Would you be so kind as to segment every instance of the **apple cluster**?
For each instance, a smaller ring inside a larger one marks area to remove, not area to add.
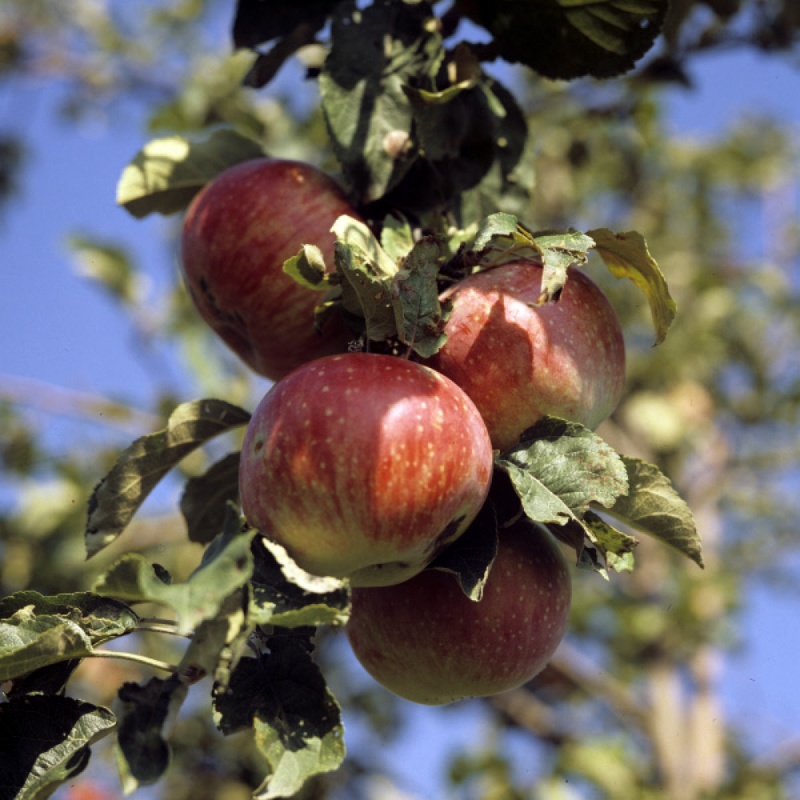
[[[543,415],[559,416],[595,428],[614,410],[624,387],[625,353],[618,317],[600,289],[582,271],[571,269],[558,302],[540,303],[542,266],[531,261],[514,261],[464,277],[441,295],[451,310],[444,327],[445,343],[432,357],[414,359],[348,350],[353,334],[341,317],[331,317],[321,329],[312,323],[320,295],[283,271],[283,263],[307,244],[318,246],[327,269],[334,265],[334,222],[342,215],[360,218],[334,180],[308,164],[264,157],[225,170],[195,197],[184,219],[181,259],[187,288],[201,317],[251,369],[275,382],[255,410],[244,437],[238,478],[242,510],[249,523],[285,548],[300,567],[313,574],[349,579],[353,605],[346,631],[355,656],[375,679],[400,696],[426,705],[495,694],[526,683],[544,667],[565,634],[570,607],[571,581],[567,560],[549,531],[524,517],[512,517],[499,529],[497,553],[478,601],[467,596],[453,574],[429,565],[468,529],[487,502],[492,487],[495,453],[507,450]]]

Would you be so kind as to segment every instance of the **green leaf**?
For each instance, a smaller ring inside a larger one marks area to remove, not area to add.
[[[566,232],[553,233],[541,235],[537,234],[535,240],[541,249],[543,262],[542,289],[539,302],[549,302],[557,298],[568,279],[568,269],[573,266],[583,267],[588,261],[587,253],[595,244],[591,238],[582,233],[570,230]]]
[[[627,278],[633,281],[644,293],[648,301],[656,334],[655,344],[660,344],[664,340],[676,314],[677,307],[671,296],[665,279],[657,264],[650,254],[644,239],[638,232],[614,233],[607,229],[596,229],[586,232],[594,241],[597,251],[613,275],[618,279]]]
[[[168,215],[182,211],[187,207],[196,193],[223,171],[239,163],[264,156],[263,149],[255,142],[231,129],[223,128],[214,131],[204,139],[197,140],[179,136],[155,139],[146,144],[123,171],[118,183],[116,201],[135,217],[142,218],[152,213]]]
[[[269,774],[254,796],[258,798],[290,797],[297,793],[311,776],[336,770],[344,760],[345,750],[339,708],[311,656],[312,650],[309,632],[299,631],[274,635],[267,640],[266,651],[257,658],[243,657],[233,671],[228,688],[214,693],[214,701],[220,729],[226,736],[250,727],[254,733],[256,746],[268,764]]]
[[[609,568],[617,572],[632,571],[634,564],[633,552],[638,542],[634,537],[615,528],[599,516],[590,511],[585,514],[583,520],[584,526],[590,530],[592,543],[600,547],[604,555]]]
[[[251,541],[256,532],[252,530],[232,532],[228,530],[217,537],[206,550],[202,563],[185,583],[173,584],[166,582],[158,569],[139,554],[128,554],[115,563],[98,581],[95,587],[96,593],[130,602],[152,602],[172,608],[178,616],[178,632],[188,634],[202,621],[216,618],[228,597],[247,583],[253,572],[253,558],[250,551]]]
[[[343,625],[349,616],[349,592],[344,582],[333,578],[323,578],[304,572],[290,558],[284,548],[262,537],[254,539],[253,550],[255,565],[251,583],[251,599],[248,616],[255,624],[262,625],[270,624],[288,628],[304,626]]]
[[[116,747],[118,755],[117,763],[123,788],[127,795],[142,786],[151,785],[161,778],[169,763],[170,748],[161,731],[173,721],[186,696],[188,687],[177,675],[166,679],[154,677],[143,685],[129,682],[122,685],[117,693],[120,710]]]
[[[533,521],[562,524],[573,516],[582,517],[593,503],[606,507],[612,506],[619,496],[628,491],[628,477],[622,458],[594,432],[577,423],[551,417],[545,417],[524,433],[519,443],[496,459],[496,464],[508,473],[521,499],[525,512]]]
[[[327,289],[330,285],[329,276],[326,270],[323,253],[318,246],[306,244],[301,249],[297,255],[286,260],[283,265],[283,271],[289,275],[303,287],[317,291]]]
[[[89,637],[79,625],[61,617],[52,615],[37,615],[30,606],[19,610],[6,620],[0,621],[0,681],[11,680],[37,669],[53,664],[90,655],[93,651],[93,645]]]
[[[375,341],[381,341],[395,336],[403,328],[402,311],[396,304],[391,282],[398,270],[397,264],[383,250],[366,225],[350,217],[342,216],[335,222],[333,230],[337,237],[335,249],[335,263],[341,286],[341,303],[346,312],[364,320],[366,336]]]
[[[180,509],[186,521],[190,541],[203,544],[207,544],[223,530],[228,502],[237,502],[239,494],[238,480],[240,453],[234,452],[217,461],[202,475],[190,478],[187,482],[180,500]]]
[[[403,262],[402,268],[392,281],[396,308],[399,303],[399,310],[403,321],[402,328],[398,333],[401,341],[423,358],[429,357],[439,350],[447,338],[443,332],[444,322],[437,281],[439,273],[441,249],[439,241],[433,237],[425,237],[416,244]]]
[[[37,800],[48,797],[61,785],[73,779],[85,769],[91,754],[90,745],[114,730],[115,716],[107,709],[66,697],[28,695],[10,698],[8,702],[0,704],[0,790],[2,796],[19,800]]]
[[[183,458],[212,438],[233,428],[247,424],[250,417],[249,413],[224,401],[212,399],[206,399],[183,404],[177,407],[170,416],[165,429],[139,438],[124,450],[111,470],[95,489],[88,503],[88,516],[85,537],[87,552],[90,557],[113,542],[125,529],[138,509],[158,482]]]
[[[695,562],[698,566],[703,567],[702,544],[691,511],[669,480],[657,467],[635,458],[623,456],[623,461],[627,470],[630,489],[628,496],[620,496],[612,507],[608,509],[608,513],[636,530],[660,540]]]
[[[629,71],[652,46],[662,28],[669,0],[476,0],[477,21],[494,36],[493,47],[506,61],[522,63],[550,79],[567,80],[587,76],[607,78]]]
[[[31,590],[26,590],[0,599],[0,620],[7,619],[24,608],[26,618],[38,615],[59,617],[77,625],[85,632],[94,646],[129,632],[137,626],[139,619],[135,612],[123,603],[88,592],[67,593],[47,596]]]
[[[386,215],[382,225],[380,242],[381,246],[390,258],[396,261],[406,257],[414,246],[414,236],[412,228],[407,219],[397,214]]]
[[[334,152],[342,167],[346,184],[358,206],[380,198],[400,182],[414,161],[414,149],[407,146],[411,140],[413,117],[410,102],[405,90],[408,85],[432,81],[438,70],[444,54],[441,38],[434,25],[429,3],[376,3],[361,9],[353,2],[342,2],[335,8],[331,28],[331,47],[319,80],[322,108]]]
[[[517,217],[509,213],[497,212],[488,216],[479,224],[472,247],[479,252],[489,248],[497,239],[510,239],[518,233],[519,227]]]

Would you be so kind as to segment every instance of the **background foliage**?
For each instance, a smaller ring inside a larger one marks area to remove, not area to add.
[[[653,349],[649,311],[638,293],[594,270],[623,319],[630,358],[627,395],[601,434],[619,449],[659,464],[689,500],[704,539],[705,571],[644,540],[637,551],[637,570],[608,582],[578,574],[570,637],[547,670],[533,684],[502,696],[436,712],[438,738],[469,718],[476,738],[460,752],[444,749],[440,778],[457,797],[790,798],[800,750],[783,742],[756,743],[740,720],[727,719],[722,701],[723,665],[742,645],[741,613],[758,581],[776,588],[774,603],[795,602],[799,367],[797,133],[768,119],[745,118],[713,139],[692,141],[670,131],[663,110],[665,92],[692,85],[695,62],[705,53],[746,47],[795,64],[800,15],[793,1],[676,0],[666,16],[664,34],[630,74],[610,81],[559,82],[498,61],[488,70],[512,90],[532,133],[533,199],[519,214],[538,228],[641,230],[668,280],[680,314],[664,344]],[[176,403],[198,396],[218,396],[249,409],[264,389],[199,325],[171,271],[177,219],[167,221],[163,264],[139,263],[129,243],[105,240],[103,230],[73,231],[68,243],[77,266],[128,320],[152,378],[143,410],[141,387],[120,386],[113,399],[53,389],[33,395],[7,375],[0,386],[0,446],[4,492],[0,518],[0,596],[29,588],[47,595],[86,590],[121,552],[133,550],[185,580],[198,562],[200,547],[188,540],[168,487],[148,505],[114,550],[84,562],[85,504],[95,484],[132,437],[158,430]],[[291,55],[285,64],[236,50],[220,35],[235,19],[230,2],[101,3],[78,0],[60,4],[7,0],[0,9],[0,82],[35,79],[60,85],[65,123],[80,126],[96,112],[135,108],[143,136],[199,133],[223,122],[256,139],[274,154],[301,158],[335,171],[337,162],[312,82],[297,90],[299,56],[316,69],[314,50]],[[349,754],[343,770],[315,779],[303,792],[309,797],[385,797],[389,784],[414,792],[414,775],[383,754],[383,744],[407,737],[421,719],[414,709],[380,691],[353,666],[341,637],[329,632],[318,644],[318,660],[345,711]],[[262,781],[264,765],[241,733],[225,739],[210,725],[207,704],[201,700],[183,707],[172,737],[172,765],[156,791],[162,798],[245,797]],[[145,683],[153,673],[136,663],[89,658],[81,664],[67,693],[109,707],[122,680]],[[81,441],[55,442],[35,408],[56,415],[102,416],[121,434],[89,448]],[[24,188],[31,145],[0,126],[0,202],[10,205]],[[78,798],[90,778],[110,797],[118,791],[103,765],[110,752],[100,743],[84,784],[76,777],[56,796]],[[234,430],[181,463],[183,477],[200,474],[237,444]],[[185,647],[150,631],[135,634],[137,652],[178,663]],[[152,290],[143,279],[151,272],[172,276]],[[480,21],[481,3],[457,5]],[[278,66],[276,83],[255,89]],[[100,732],[107,721],[95,717],[85,724]]]

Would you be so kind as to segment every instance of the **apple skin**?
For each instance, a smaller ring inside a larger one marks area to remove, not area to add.
[[[466,391],[483,415],[494,446],[503,452],[514,445],[524,431],[546,415],[569,419],[594,429],[612,413],[622,395],[625,379],[625,346],[617,314],[599,287],[579,269],[569,268],[567,281],[558,301],[536,305],[541,289],[542,266],[529,262],[513,262],[471,275],[441,295],[454,303],[444,331],[448,337],[443,347],[425,363],[449,377]]]
[[[201,317],[253,371],[275,381],[301,364],[322,355],[345,351],[353,335],[340,318],[329,319],[320,334],[314,328],[314,308],[322,301],[322,294],[299,284],[282,270],[284,260],[297,254],[304,244],[316,244],[322,251],[327,269],[332,271],[335,236],[329,229],[342,213],[359,218],[341,189],[329,176],[310,165],[296,161],[266,158],[247,161],[225,170],[195,196],[184,217],[181,242],[181,262],[187,289]]]
[[[466,597],[452,574],[434,569],[426,570],[400,586],[353,589],[351,614],[345,629],[356,658],[376,681],[402,698],[425,705],[442,705],[466,698],[496,695],[528,682],[546,666],[566,632],[571,603],[571,575],[565,558],[550,532],[524,518],[500,531],[498,552],[485,585],[482,598],[477,603]]]
[[[285,548],[300,567],[313,574],[349,578],[352,585],[387,585],[405,580],[422,570],[444,547],[463,533],[483,505],[491,482],[493,451],[483,420],[465,393],[448,379],[423,365],[388,355],[351,353],[322,358],[302,366],[274,385],[255,410],[244,436],[240,465],[239,482],[242,509],[249,523]]]

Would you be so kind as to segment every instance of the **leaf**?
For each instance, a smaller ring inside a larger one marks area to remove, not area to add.
[[[335,9],[331,25],[331,47],[319,79],[322,109],[335,155],[341,164],[345,182],[357,205],[369,203],[381,197],[399,183],[414,162],[413,147],[409,150],[413,120],[411,104],[405,90],[407,85],[434,79],[444,54],[441,38],[432,24],[432,13],[428,3],[381,3],[358,8],[355,2],[341,2]]]
[[[196,193],[223,171],[239,163],[264,156],[264,151],[256,142],[228,128],[219,128],[203,139],[193,139],[177,136],[155,139],[146,144],[123,171],[118,183],[116,202],[138,219],[153,213],[168,215],[182,211],[187,207]]]
[[[572,516],[582,517],[592,503],[607,507],[613,505],[617,498],[628,490],[627,473],[621,457],[597,435],[580,424],[552,417],[545,417],[524,433],[519,443],[496,459],[496,464],[508,473],[521,499],[526,514],[535,522],[562,524]]]
[[[304,626],[343,625],[349,616],[349,592],[344,582],[333,578],[322,578],[305,573],[293,562],[282,547],[259,536],[253,543],[255,565],[251,582],[251,599],[248,616],[255,624],[262,625],[270,624],[288,628]]]
[[[660,540],[694,561],[698,566],[703,567],[702,544],[690,509],[674,488],[668,478],[655,466],[635,458],[622,456],[627,470],[630,489],[628,495],[619,497],[608,513],[636,530]]]
[[[0,621],[0,682],[13,679],[49,665],[90,655],[93,651],[91,640],[78,624],[54,615],[36,615],[32,608],[27,607],[18,611],[7,620]]]
[[[228,597],[247,583],[253,571],[253,558],[250,551],[251,541],[256,532],[251,530],[231,532],[227,521],[228,530],[219,535],[205,551],[202,562],[185,583],[173,584],[165,581],[157,568],[139,554],[128,554],[115,563],[98,581],[95,587],[96,593],[130,602],[152,602],[172,608],[178,616],[178,632],[188,635],[200,622],[216,617]]]
[[[0,704],[0,795],[17,800],[36,800],[50,796],[58,786],[73,779],[85,769],[90,757],[90,745],[114,730],[115,716],[107,709],[66,697],[27,695],[9,698],[8,702]]]
[[[312,776],[337,769],[344,759],[345,751],[339,707],[326,685],[323,677],[311,656],[312,647],[309,632],[278,633],[267,640],[266,651],[257,658],[243,657],[234,669],[227,689],[214,692],[214,702],[220,730],[227,735],[252,727],[257,747],[268,763],[269,775],[255,793],[256,798],[292,797]]]
[[[169,763],[170,749],[161,731],[173,721],[187,694],[188,688],[180,678],[174,675],[167,679],[153,677],[142,685],[130,682],[123,683],[118,692],[118,702],[120,709],[116,748],[118,753],[117,763],[123,788],[126,793],[130,793],[142,786],[151,785],[161,778]]]
[[[336,235],[335,258],[336,269],[340,278],[342,307],[349,313],[364,320],[366,336],[375,341],[382,341],[397,335],[403,326],[402,313],[393,296],[392,281],[398,270],[397,264],[385,252],[365,224],[346,216],[338,218],[332,229]]]
[[[381,246],[388,256],[396,261],[407,256],[414,245],[414,236],[412,228],[407,219],[397,214],[391,214],[386,216],[381,227],[380,242]]]
[[[26,609],[26,615],[56,616],[78,625],[87,635],[94,646],[130,632],[137,626],[139,619],[135,612],[123,603],[88,592],[67,593],[47,596],[31,590],[26,590],[0,599],[0,620],[10,617],[22,609]]]
[[[238,0],[234,20],[232,34],[234,48],[253,48],[265,42],[291,35],[299,27],[305,25],[316,31],[324,25],[327,17],[339,0],[303,0],[302,4],[298,4],[296,0],[271,0],[268,4],[260,0]]]
[[[85,539],[88,556],[93,555],[113,542],[125,529],[138,509],[158,482],[184,457],[212,438],[233,428],[247,424],[250,417],[249,413],[223,400],[207,399],[181,404],[170,415],[165,429],[139,438],[123,451],[110,471],[95,489],[89,500]]]
[[[546,77],[559,80],[567,80],[588,76],[607,78],[629,71],[652,46],[662,28],[669,0],[476,0],[476,20],[493,35],[495,49],[504,60],[524,64]]]
[[[323,290],[329,287],[330,283],[326,269],[323,254],[318,246],[305,244],[296,256],[291,257],[284,262],[282,269],[303,287],[314,290]]]
[[[615,528],[599,516],[590,511],[584,515],[583,523],[591,532],[592,542],[601,548],[609,567],[617,572],[632,571],[634,564],[633,552],[638,542],[635,538]]]
[[[207,544],[222,531],[228,502],[237,502],[239,497],[238,480],[240,452],[234,452],[217,461],[202,475],[190,478],[187,482],[180,500],[180,509],[186,521],[190,541],[203,544]]]
[[[482,598],[484,587],[497,552],[498,544],[498,526],[496,513],[492,503],[486,502],[475,519],[464,533],[435,558],[428,568],[449,572],[455,575],[464,594],[470,599],[476,602]]]
[[[664,340],[676,314],[677,307],[669,292],[667,284],[661,271],[649,252],[645,240],[638,232],[614,233],[607,229],[596,229],[586,232],[594,241],[597,251],[613,275],[618,279],[627,278],[633,281],[644,293],[648,301],[656,334],[655,345],[660,344]]]
[[[403,322],[402,328],[398,333],[401,341],[410,347],[423,358],[431,357],[444,344],[446,337],[443,332],[444,322],[438,287],[440,244],[434,237],[425,237],[416,244],[403,262],[403,267],[393,280],[396,307],[398,303]]]
[[[513,237],[518,231],[518,221],[515,215],[501,212],[497,212],[490,215],[480,222],[473,244],[473,249],[479,252],[488,248],[498,239],[505,239]]]
[[[593,247],[595,243],[591,238],[582,233],[570,230],[571,231],[541,235],[537,234],[535,240],[541,249],[543,262],[542,289],[538,302],[543,303],[552,301],[557,299],[568,279],[568,269],[573,266],[584,266],[587,261],[587,251]]]

